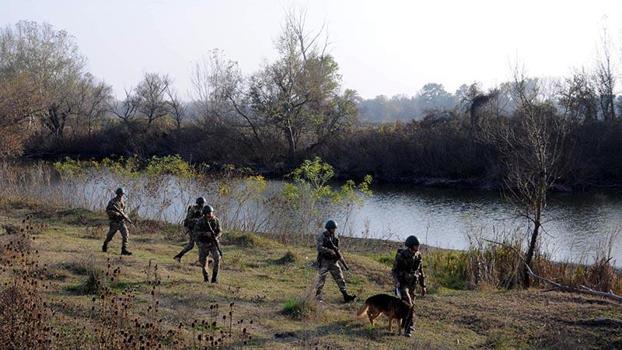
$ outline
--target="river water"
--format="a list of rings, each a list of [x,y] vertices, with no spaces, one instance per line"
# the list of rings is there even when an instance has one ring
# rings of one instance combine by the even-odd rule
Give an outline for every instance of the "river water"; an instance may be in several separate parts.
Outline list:
[[[342,213],[327,214],[341,223],[340,233],[352,236],[380,238],[400,241],[412,234],[416,235],[422,243],[443,248],[466,249],[469,245],[469,237],[481,236],[499,240],[500,235],[512,233],[527,238],[530,233],[527,220],[517,215],[516,208],[497,192],[456,189],[420,188],[410,186],[375,186],[371,197],[366,197],[346,215]],[[591,262],[598,253],[602,252],[608,238],[622,227],[622,191],[601,191],[600,192],[551,194],[544,215],[545,220],[542,237],[542,248],[555,259],[560,261]],[[209,203],[217,207],[218,215],[232,224],[244,221],[245,229],[268,230],[266,221],[287,219],[276,215],[268,215],[262,198],[251,200],[242,198],[244,209],[236,209],[235,220],[231,209],[219,210],[233,207],[223,202],[217,186],[204,183],[200,185],[190,181],[182,182],[169,180],[157,183],[154,190],[140,192],[129,187],[129,205],[138,209],[140,216],[180,223],[187,206],[199,195],[204,195]],[[119,182],[104,175],[90,178],[84,185],[69,184],[65,189],[78,199],[73,204],[101,210]],[[617,266],[622,266],[622,235],[618,235],[611,253]],[[271,180],[265,194],[279,192],[284,182]],[[321,230],[320,223],[327,218],[320,218],[312,224],[311,231]]]
[[[484,191],[426,188],[390,187],[375,188],[374,196],[368,198],[360,208],[356,210],[351,219],[357,235],[366,235],[367,230],[375,236],[403,239],[411,234],[418,236],[423,243],[444,248],[466,249],[469,245],[469,236],[483,236],[493,239],[510,232],[527,237],[530,233],[527,220],[517,214],[516,207],[503,198],[500,193]],[[557,260],[589,261],[606,247],[606,241],[622,227],[622,192],[591,192],[576,194],[551,194],[544,215],[545,222],[543,226],[542,248]],[[613,244],[612,254],[618,266],[622,265],[622,234]]]

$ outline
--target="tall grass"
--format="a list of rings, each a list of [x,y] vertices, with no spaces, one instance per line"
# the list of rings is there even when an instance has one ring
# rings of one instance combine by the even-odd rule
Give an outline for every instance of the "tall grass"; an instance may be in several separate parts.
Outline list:
[[[215,208],[223,226],[228,230],[270,233],[284,242],[308,240],[321,228],[325,219],[338,214],[343,220],[343,226],[347,228],[353,208],[360,203],[361,196],[368,194],[371,177],[358,184],[348,181],[337,189],[327,183],[333,178],[332,167],[318,159],[306,161],[287,182],[270,183],[262,176],[250,174],[247,170],[230,166],[218,173],[205,173],[203,165],[194,167],[175,156],[160,157],[155,157],[143,162],[134,157],[115,160],[105,159],[101,161],[79,161],[68,159],[51,164],[41,162],[24,165],[5,162],[0,164],[0,196],[22,202],[46,202],[49,206],[78,207],[94,210],[102,210],[117,187],[125,187],[127,194],[126,199],[127,211],[131,218],[142,218],[179,224],[184,218],[187,205],[192,204],[197,197],[202,196]]]

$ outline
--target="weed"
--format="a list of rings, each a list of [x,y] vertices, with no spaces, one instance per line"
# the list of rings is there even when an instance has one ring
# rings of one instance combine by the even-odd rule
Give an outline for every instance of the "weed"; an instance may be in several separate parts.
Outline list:
[[[286,300],[284,304],[282,309],[282,313],[294,319],[301,320],[309,318],[312,314],[316,312],[317,308],[317,304],[313,298],[309,297],[300,297],[298,298],[291,298]]]
[[[298,256],[294,253],[291,251],[287,251],[284,256],[275,260],[274,261],[275,264],[281,265],[285,265],[292,264],[299,260]]]

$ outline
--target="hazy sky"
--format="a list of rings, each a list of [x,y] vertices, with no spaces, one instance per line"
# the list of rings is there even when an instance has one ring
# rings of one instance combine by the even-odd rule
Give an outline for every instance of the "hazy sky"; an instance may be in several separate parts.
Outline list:
[[[509,79],[512,63],[520,61],[532,76],[565,76],[575,67],[592,65],[603,26],[607,24],[611,36],[617,44],[616,57],[621,57],[622,1],[534,1],[528,0],[498,1],[407,1],[315,0],[311,1],[263,0],[175,0],[109,0],[103,1],[87,0],[0,0],[0,25],[4,26],[24,19],[50,23],[58,29],[64,29],[74,36],[82,52],[88,59],[88,68],[95,75],[113,85],[117,93],[136,84],[145,72],[169,73],[181,93],[189,91],[191,66],[213,48],[222,49],[228,57],[237,61],[244,72],[254,72],[265,61],[275,58],[274,41],[280,31],[284,12],[291,7],[306,8],[309,28],[320,28],[324,23],[329,34],[330,50],[340,65],[344,86],[358,91],[361,96],[368,98],[381,94],[392,95],[400,93],[413,96],[425,82],[440,82],[451,92],[461,84],[479,81],[489,86]]]

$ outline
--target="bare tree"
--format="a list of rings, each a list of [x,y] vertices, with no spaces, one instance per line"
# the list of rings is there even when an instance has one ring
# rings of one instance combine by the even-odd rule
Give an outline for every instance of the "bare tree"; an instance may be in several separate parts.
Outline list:
[[[103,117],[112,100],[112,87],[102,81],[98,82],[95,79],[90,73],[86,73],[78,85],[79,109],[76,119],[77,127],[85,121],[87,128],[87,134],[91,136],[95,123],[95,121]]]
[[[146,73],[143,79],[138,85],[135,90],[138,101],[138,111],[142,113],[146,118],[149,125],[151,125],[154,121],[167,115],[170,111],[170,105],[166,99],[166,93],[171,83],[170,78],[166,75],[160,75],[156,73]]]
[[[596,66],[595,79],[596,90],[598,94],[601,112],[603,119],[607,121],[615,119],[616,115],[615,104],[615,87],[616,81],[612,59],[610,42],[606,28],[604,28],[601,40],[601,46]]]
[[[568,147],[567,124],[563,116],[559,115],[551,102],[538,100],[538,85],[530,84],[523,74],[515,73],[514,92],[518,106],[511,117],[498,115],[488,119],[481,134],[486,141],[494,143],[498,148],[501,160],[506,168],[505,185],[507,197],[515,203],[521,215],[531,222],[531,233],[529,237],[525,257],[525,270],[523,276],[523,283],[526,288],[530,286],[530,278],[529,269],[533,268],[532,263],[538,244],[543,222],[543,211],[546,206],[548,192],[566,171],[564,155]]]
[[[595,120],[598,115],[597,94],[593,82],[584,70],[575,72],[570,78],[567,78],[559,89],[559,101],[565,115],[572,120],[577,121],[586,121]]]
[[[305,151],[324,143],[329,136],[352,125],[356,117],[356,109],[354,105],[355,93],[350,90],[342,95],[340,89],[341,77],[338,72],[338,66],[333,57],[326,53],[327,41],[320,40],[324,34],[323,28],[316,32],[307,31],[305,24],[305,13],[289,12],[282,33],[277,42],[277,49],[280,55],[276,62],[267,65],[250,79],[249,97],[252,109],[267,125],[278,130],[287,142],[289,164],[295,162],[298,151]]]
[[[134,94],[132,89],[128,90],[125,90],[125,98],[120,101],[115,100],[110,102],[107,109],[117,117],[127,124],[131,122],[136,117],[139,105],[139,101],[138,97]]]
[[[173,88],[169,86],[170,87],[166,90],[166,94],[168,98],[169,110],[172,116],[176,123],[177,129],[181,129],[182,123],[186,117],[187,113],[187,108],[183,101],[180,98],[177,93]]]
[[[237,137],[248,149],[256,149],[263,146],[263,141],[267,136],[264,132],[263,123],[257,114],[251,109],[248,94],[249,87],[248,83],[249,79],[244,78],[236,62],[228,59],[218,50],[212,50],[206,60],[195,64],[192,77],[194,101],[204,122],[208,125],[207,131],[212,130],[214,126],[235,128]]]

